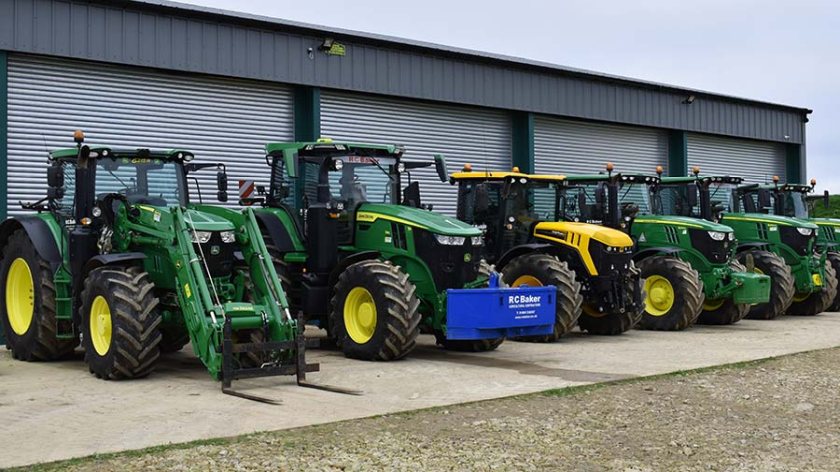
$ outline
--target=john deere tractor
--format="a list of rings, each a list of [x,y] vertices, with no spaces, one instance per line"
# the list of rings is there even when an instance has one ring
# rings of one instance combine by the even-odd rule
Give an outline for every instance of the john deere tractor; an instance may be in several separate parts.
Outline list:
[[[837,265],[840,260],[836,252],[835,229],[840,227],[838,220],[809,218],[807,192],[812,190],[812,186],[791,184],[781,185],[777,176],[772,184],[743,184],[738,178],[727,183],[711,187],[711,198],[720,200],[719,210],[724,210],[725,203],[731,203],[728,212],[721,212],[721,221],[735,229],[744,253],[753,255],[756,269],[772,276],[779,289],[790,300],[786,312],[793,315],[815,315],[832,308],[837,300]],[[771,318],[785,312],[779,299],[776,311],[758,312],[755,316]],[[778,262],[771,266],[762,262],[769,253],[775,254]]]
[[[567,176],[567,198],[564,206],[565,218],[604,224],[627,232],[635,242],[634,260],[641,272],[645,296],[645,308],[638,328],[657,330],[682,330],[697,322],[711,324],[730,324],[739,321],[745,314],[751,303],[766,302],[770,280],[766,277],[750,273],[735,260],[735,236],[728,227],[675,211],[669,197],[658,176],[612,174],[613,167],[609,163],[606,174]]]
[[[572,221],[561,217],[566,197],[566,182],[563,176],[522,174],[515,167],[513,172],[473,172],[468,165],[463,172],[452,174],[451,183],[459,185],[457,218],[483,229],[485,238],[481,256],[503,274],[503,280],[512,286],[528,285],[532,286],[553,285],[558,288],[555,329],[552,335],[525,339],[540,341],[555,341],[572,329],[577,321],[581,329],[594,334],[615,335],[632,328],[640,319],[642,307],[639,273],[632,263],[632,239],[621,231],[583,222]]]
[[[418,180],[411,181],[411,171],[430,166],[432,162],[408,162],[402,159],[404,149],[398,146],[333,142],[327,139],[314,142],[270,143],[265,147],[271,170],[270,188],[264,196],[244,203],[262,203],[256,213],[288,291],[293,310],[305,312],[308,322],[326,329],[328,334],[348,357],[366,360],[392,360],[402,358],[414,348],[419,332],[434,333],[439,344],[452,350],[486,351],[495,349],[508,336],[549,334],[552,330],[555,302],[554,287],[499,288],[494,274],[480,273],[481,231],[467,224],[434,212],[422,203]],[[447,176],[443,156],[435,157],[436,172],[443,181]],[[409,180],[403,189],[402,178]]]
[[[38,202],[23,205],[37,214],[9,219],[0,225],[0,280],[6,293],[0,308],[6,339],[14,357],[26,361],[48,361],[67,356],[81,341],[90,372],[103,379],[127,379],[148,376],[154,369],[162,353],[180,350],[188,341],[213,378],[221,380],[226,390],[234,379],[279,374],[297,375],[299,382],[318,365],[304,363],[304,341],[297,321],[290,316],[287,300],[270,258],[253,211],[242,212],[189,202],[187,176],[205,167],[218,167],[219,199],[226,200],[226,178],[223,165],[191,163],[194,154],[184,150],[160,151],[83,145],[84,133],[76,132],[76,147],[49,153],[48,195]]]

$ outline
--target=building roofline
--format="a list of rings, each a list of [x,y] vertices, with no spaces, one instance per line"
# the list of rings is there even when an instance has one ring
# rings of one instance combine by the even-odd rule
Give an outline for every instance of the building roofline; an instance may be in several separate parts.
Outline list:
[[[96,2],[110,5],[121,4],[143,8],[152,8],[172,13],[179,13],[203,17],[217,21],[234,20],[241,23],[249,23],[271,28],[281,27],[301,32],[318,35],[328,34],[335,35],[337,39],[353,39],[391,46],[423,50],[433,53],[488,62],[501,62],[520,67],[584,78],[618,83],[657,90],[689,95],[713,97],[725,100],[797,112],[805,116],[814,111],[807,108],[717,93],[704,90],[638,79],[617,75],[559,65],[546,62],[416,40],[340,28],[330,27],[260,15],[166,0],[92,0]]]

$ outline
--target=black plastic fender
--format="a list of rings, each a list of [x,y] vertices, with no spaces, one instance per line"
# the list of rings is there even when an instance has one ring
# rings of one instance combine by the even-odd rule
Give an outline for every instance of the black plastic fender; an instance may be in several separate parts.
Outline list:
[[[270,213],[254,212],[260,226],[267,233],[271,240],[266,242],[267,245],[271,245],[275,247],[281,252],[292,252],[296,250],[294,246],[293,242],[289,233],[289,229],[284,226],[280,219]],[[299,231],[298,228],[294,228],[294,231]]]
[[[633,255],[632,259],[634,262],[638,262],[646,258],[658,255],[671,255],[679,253],[684,250],[680,248],[668,247],[655,247],[653,248],[648,248],[638,252]]]
[[[505,265],[515,258],[522,255],[535,252],[547,252],[557,248],[553,245],[549,244],[539,244],[534,243],[530,244],[525,244],[514,247],[508,250],[495,264],[497,270],[501,270]]]
[[[139,252],[130,252],[126,253],[98,255],[88,260],[83,269],[80,280],[84,280],[90,272],[98,268],[106,266],[121,266],[132,265],[145,259],[146,255]]]
[[[751,250],[768,250],[768,243],[751,242],[747,243],[739,244],[736,249],[736,253],[740,253]]]
[[[380,258],[380,253],[376,251],[365,251],[353,254],[340,260],[336,267],[331,272],[329,276],[329,287],[334,287],[337,282],[339,277],[344,270],[351,265],[365,260],[376,259]]]
[[[62,257],[59,250],[58,245],[53,236],[47,223],[42,218],[25,216],[8,219],[0,224],[0,247],[5,247],[9,236],[18,229],[24,229],[40,257],[49,262],[54,269],[58,267],[62,261]]]

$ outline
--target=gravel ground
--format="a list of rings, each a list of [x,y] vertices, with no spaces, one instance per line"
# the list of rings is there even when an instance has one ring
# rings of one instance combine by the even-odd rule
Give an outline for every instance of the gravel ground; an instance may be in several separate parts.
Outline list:
[[[47,470],[101,471],[202,470],[351,470],[571,470],[594,471],[726,470],[741,471],[840,470],[840,348],[785,357],[762,362],[615,384],[580,388],[271,433],[262,433],[210,443],[176,446],[42,465]]]

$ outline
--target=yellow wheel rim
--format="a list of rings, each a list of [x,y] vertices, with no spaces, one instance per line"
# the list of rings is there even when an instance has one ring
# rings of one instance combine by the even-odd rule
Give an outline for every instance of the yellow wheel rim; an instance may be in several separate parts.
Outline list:
[[[663,316],[667,314],[673,306],[675,297],[674,289],[669,281],[664,277],[657,275],[653,275],[645,279],[645,290],[646,294],[645,305],[645,311],[652,316]]]
[[[795,294],[792,300],[795,302],[801,302],[807,299],[811,296],[812,293],[808,292],[804,292],[806,293],[799,293]]]
[[[812,280],[815,286],[820,287],[823,285],[823,280],[820,274],[814,273],[816,274],[812,274]]]
[[[108,352],[110,348],[112,335],[112,321],[110,309],[108,303],[104,297],[100,295],[95,298],[91,306],[89,317],[90,332],[91,342],[96,352],[101,356],[105,356]]]
[[[531,275],[522,275],[515,280],[511,285],[513,287],[517,287],[525,285],[532,287],[539,287],[544,286],[539,279]]]
[[[708,300],[704,301],[703,308],[704,311],[713,311],[717,310],[722,307],[725,302],[725,299],[720,299],[716,300]]]
[[[582,311],[587,315],[594,318],[600,318],[605,316],[609,313],[604,312],[600,312],[594,307],[588,304],[583,304]]]
[[[32,322],[34,310],[34,283],[31,271],[27,262],[22,258],[17,258],[12,263],[9,269],[6,281],[6,304],[7,314],[11,328],[18,335],[24,335],[29,329]]]
[[[348,334],[351,339],[358,344],[365,344],[373,337],[377,323],[377,311],[375,302],[370,292],[366,289],[362,287],[355,287],[350,292],[345,301],[343,314],[345,327]]]
[[[762,275],[765,275],[763,271],[757,267],[754,267],[753,270],[754,273]]]

